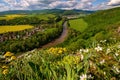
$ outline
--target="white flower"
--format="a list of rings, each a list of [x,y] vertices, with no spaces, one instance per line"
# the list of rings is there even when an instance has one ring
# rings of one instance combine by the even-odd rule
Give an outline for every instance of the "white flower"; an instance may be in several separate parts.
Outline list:
[[[104,43],[108,40],[102,40],[99,42]]]
[[[106,72],[102,73],[105,75],[106,75]]]
[[[88,74],[88,79],[92,79],[93,78],[91,74],[89,76]]]
[[[117,73],[120,73],[120,70],[115,66],[113,66],[113,67]]]
[[[83,74],[80,76],[80,80],[87,80],[87,75],[85,74]]]
[[[107,54],[111,52],[112,51],[108,48],[106,52]]]
[[[87,49],[85,49],[84,52],[85,53],[89,52],[89,50]]]
[[[117,56],[119,56],[119,54],[117,53],[114,54]]]
[[[94,49],[98,52],[98,51],[102,51],[104,49],[102,47],[98,46]]]
[[[101,62],[100,60],[100,64],[106,63],[105,62],[104,58]]]
[[[80,57],[81,60],[85,59],[84,58],[83,54],[81,54]]]
[[[83,49],[80,49],[80,53],[84,52],[83,51]]]

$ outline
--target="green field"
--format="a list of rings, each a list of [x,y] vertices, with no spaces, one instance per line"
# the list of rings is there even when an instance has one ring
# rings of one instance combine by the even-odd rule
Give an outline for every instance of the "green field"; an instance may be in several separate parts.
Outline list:
[[[73,20],[70,20],[70,27],[76,30],[83,32],[87,27],[87,23],[82,19],[77,19]]]
[[[39,14],[35,15],[37,14],[31,14],[33,15],[28,15],[28,17],[38,17],[39,19],[48,20],[48,18],[52,18],[56,16],[52,14]]]
[[[31,28],[33,28],[33,26],[29,25],[17,25],[13,26],[0,26],[0,34],[8,32],[12,32],[19,31]]]

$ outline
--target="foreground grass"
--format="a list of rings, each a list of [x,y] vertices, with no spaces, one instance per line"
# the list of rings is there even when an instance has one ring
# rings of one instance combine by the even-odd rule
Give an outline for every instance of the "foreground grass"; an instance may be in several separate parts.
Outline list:
[[[87,27],[87,23],[82,19],[73,19],[75,20],[70,20],[70,27],[81,32],[83,32]]]
[[[73,53],[68,51],[66,48],[52,48],[45,50],[37,51],[39,50],[34,50],[27,53],[21,58],[14,61],[8,65],[2,65],[0,71],[2,74],[0,75],[0,79],[3,80],[3,79],[5,80],[9,79],[16,80],[119,80],[120,76],[120,68],[119,64],[120,60],[120,43],[113,45],[105,46],[98,44],[93,45],[93,47],[85,49],[81,49]],[[6,56],[6,55],[3,56],[8,59]]]
[[[0,26],[0,34],[8,32],[12,32],[19,31],[32,28],[34,27],[30,25],[15,25],[13,26]]]

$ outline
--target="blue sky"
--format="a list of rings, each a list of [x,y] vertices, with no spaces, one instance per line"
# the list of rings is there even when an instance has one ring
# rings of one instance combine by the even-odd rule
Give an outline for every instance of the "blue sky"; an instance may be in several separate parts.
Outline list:
[[[120,6],[120,0],[0,0],[0,11],[15,10],[34,10],[49,9],[55,9],[53,8],[62,9],[68,9],[66,10],[75,9],[90,10],[99,10],[111,8]]]

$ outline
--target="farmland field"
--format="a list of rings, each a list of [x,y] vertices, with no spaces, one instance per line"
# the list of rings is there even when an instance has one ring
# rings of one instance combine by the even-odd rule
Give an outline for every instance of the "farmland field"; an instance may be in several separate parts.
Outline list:
[[[83,32],[87,27],[87,23],[82,19],[77,19],[73,20],[70,20],[70,27],[76,30]]]
[[[0,26],[0,34],[8,32],[12,32],[19,31],[31,28],[33,28],[33,26],[29,25],[17,25],[13,26]]]
[[[22,17],[26,16],[27,15],[19,14],[12,14],[10,15],[0,16],[0,20],[6,19],[4,20],[10,20],[15,18]]]
[[[48,18],[52,18],[56,16],[52,14],[41,14],[35,15],[37,14],[33,14],[31,15],[27,15],[30,17],[34,17],[32,16],[37,17],[40,19],[48,20]]]

